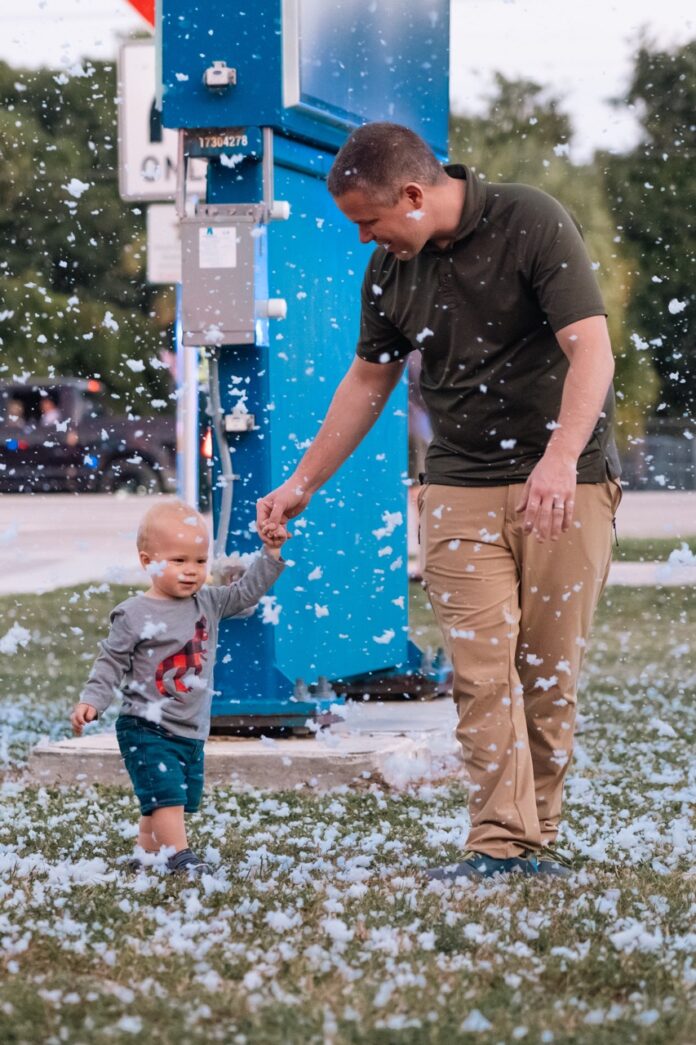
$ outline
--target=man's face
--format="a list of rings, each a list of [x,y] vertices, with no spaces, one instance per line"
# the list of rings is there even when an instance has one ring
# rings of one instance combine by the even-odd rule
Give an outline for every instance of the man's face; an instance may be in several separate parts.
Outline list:
[[[346,217],[357,226],[361,243],[373,242],[383,247],[400,260],[408,260],[418,254],[430,237],[431,225],[419,186],[410,184],[404,187],[397,202],[392,205],[376,202],[365,190],[355,189],[335,198],[335,203]]]

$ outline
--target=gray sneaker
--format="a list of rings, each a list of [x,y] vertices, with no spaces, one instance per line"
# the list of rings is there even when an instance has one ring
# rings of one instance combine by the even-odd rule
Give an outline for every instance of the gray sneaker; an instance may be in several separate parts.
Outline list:
[[[170,872],[176,874],[186,874],[190,877],[194,876],[198,877],[204,874],[212,874],[213,870],[212,866],[193,853],[189,847],[176,853],[168,859],[167,866]]]
[[[531,851],[520,857],[504,858],[495,858],[487,854],[468,851],[464,854],[462,861],[458,864],[428,869],[425,873],[428,879],[445,881],[463,878],[478,881],[500,875],[514,874],[535,875],[539,873],[539,867],[535,855]]]
[[[564,854],[552,845],[547,845],[538,850],[528,850],[528,855],[536,857],[539,874],[552,877],[561,878],[569,878],[574,872],[573,866]]]

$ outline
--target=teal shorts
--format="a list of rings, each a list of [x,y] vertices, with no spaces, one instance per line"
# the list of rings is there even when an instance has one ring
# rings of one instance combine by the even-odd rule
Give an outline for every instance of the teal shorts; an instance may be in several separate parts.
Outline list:
[[[120,750],[140,805],[142,815],[146,816],[159,808],[184,805],[184,812],[195,812],[199,808],[204,779],[204,741],[181,737],[156,724],[136,716],[120,715],[116,722],[116,733]]]

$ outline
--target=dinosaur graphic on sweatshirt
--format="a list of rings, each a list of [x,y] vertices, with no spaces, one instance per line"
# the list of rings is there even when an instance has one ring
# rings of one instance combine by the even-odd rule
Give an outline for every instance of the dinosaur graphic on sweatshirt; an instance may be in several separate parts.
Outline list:
[[[195,687],[194,677],[202,673],[207,654],[208,633],[206,616],[202,616],[196,623],[194,635],[181,650],[165,659],[158,665],[155,676],[157,689],[162,696],[167,697],[191,692]]]

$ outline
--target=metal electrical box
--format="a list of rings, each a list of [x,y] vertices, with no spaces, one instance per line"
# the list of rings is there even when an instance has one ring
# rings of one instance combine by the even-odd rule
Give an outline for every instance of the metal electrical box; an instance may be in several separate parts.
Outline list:
[[[251,205],[199,205],[194,216],[182,218],[182,270],[187,274],[182,286],[182,330],[184,345],[209,346],[252,343],[255,339],[256,313],[254,273],[257,253],[262,253],[265,242],[265,231],[260,224],[262,208]]]

